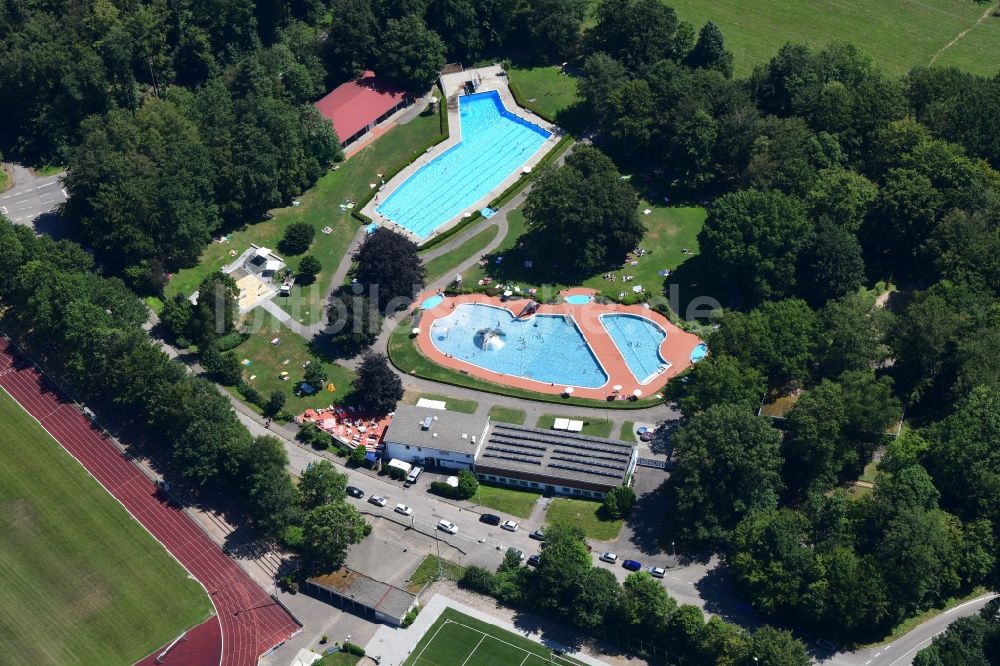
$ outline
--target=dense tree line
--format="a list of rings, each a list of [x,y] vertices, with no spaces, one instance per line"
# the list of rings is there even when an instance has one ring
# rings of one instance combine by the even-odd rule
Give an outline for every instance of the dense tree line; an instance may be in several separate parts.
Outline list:
[[[462,581],[464,586],[498,598],[506,603],[561,619],[586,635],[620,643],[651,657],[658,662],[678,664],[715,664],[736,666],[757,659],[759,663],[789,666],[806,666],[811,660],[803,644],[786,631],[765,627],[753,632],[748,632],[715,616],[705,619],[700,608],[690,605],[679,606],[659,581],[646,572],[632,573],[620,584],[609,569],[593,566],[582,532],[576,525],[556,524],[546,529],[537,566],[533,569],[523,566],[517,554],[508,552],[496,573],[477,566],[469,566]]]
[[[4,332],[28,348],[35,359],[61,383],[98,410],[113,414],[114,418],[157,448],[173,477],[197,495],[229,494],[238,499],[251,523],[267,538],[284,538],[319,566],[339,565],[345,547],[368,534],[365,522],[342,500],[346,478],[320,466],[313,474],[332,478],[321,497],[306,474],[297,490],[287,471],[288,458],[281,443],[273,436],[253,437],[239,421],[228,400],[213,383],[190,374],[182,364],[169,358],[141,329],[147,318],[147,308],[119,278],[104,278],[95,271],[91,256],[74,243],[35,236],[29,228],[14,225],[0,216],[0,259],[6,268],[0,283],[0,298],[5,308],[2,324]],[[215,322],[214,312],[205,317]]]

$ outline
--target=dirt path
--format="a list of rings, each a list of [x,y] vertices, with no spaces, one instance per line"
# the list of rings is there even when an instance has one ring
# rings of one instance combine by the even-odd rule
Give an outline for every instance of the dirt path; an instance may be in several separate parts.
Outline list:
[[[933,66],[940,55],[959,41],[969,32],[983,23],[994,12],[1000,9],[1000,3],[989,6],[975,23],[965,30],[961,32],[948,43],[936,52],[930,61],[929,65]]]

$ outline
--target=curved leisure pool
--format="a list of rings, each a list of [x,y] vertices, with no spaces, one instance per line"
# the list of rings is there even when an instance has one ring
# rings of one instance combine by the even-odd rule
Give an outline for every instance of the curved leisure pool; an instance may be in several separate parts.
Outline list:
[[[613,313],[600,315],[600,320],[625,360],[632,374],[640,384],[646,384],[670,365],[660,354],[659,349],[667,334],[660,326],[647,318],[631,314]]]
[[[464,303],[459,305],[448,316],[435,320],[430,331],[431,342],[440,352],[487,370],[547,383],[586,388],[599,388],[608,382],[607,375],[571,317],[560,315],[535,315],[525,320],[516,319],[509,310],[485,304]]]
[[[461,141],[422,166],[390,194],[376,209],[378,213],[423,239],[427,238],[435,229],[464,212],[494,189],[538,151],[550,136],[549,132],[509,112],[504,106],[496,90],[459,97],[461,134]]]

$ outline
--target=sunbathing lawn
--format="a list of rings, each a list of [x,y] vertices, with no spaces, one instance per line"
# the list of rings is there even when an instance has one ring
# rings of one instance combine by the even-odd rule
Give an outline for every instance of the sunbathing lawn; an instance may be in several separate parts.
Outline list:
[[[571,107],[582,99],[578,95],[576,78],[562,73],[559,66],[534,67],[521,67],[512,65],[508,70],[508,76],[511,88],[519,104],[551,122],[556,122],[561,112]]]
[[[455,398],[442,394],[430,393],[408,390],[404,394],[403,403],[415,406],[420,398],[437,401],[442,401],[446,403],[446,410],[462,413],[473,414],[478,410],[478,403],[472,400]]]
[[[541,495],[539,492],[498,485],[490,485],[480,482],[478,491],[469,501],[482,507],[491,508],[521,518],[529,518],[535,504]]]
[[[426,283],[429,284],[440,278],[453,272],[455,268],[467,259],[473,256],[478,256],[487,245],[494,240],[499,232],[499,227],[491,224],[455,248],[425,263],[425,267],[427,271]]]
[[[354,373],[312,351],[309,343],[283,325],[269,313],[258,307],[249,313],[253,323],[251,337],[233,350],[242,359],[249,359],[252,363],[243,370],[244,380],[259,391],[267,399],[274,390],[282,390],[287,396],[285,410],[296,415],[310,408],[326,407],[332,403],[340,403],[350,394]],[[303,365],[306,361],[323,364],[327,370],[328,382],[333,383],[336,390],[332,392],[322,390],[310,396],[295,396],[295,389],[302,380],[304,372]],[[282,381],[279,374],[286,370],[291,378],[287,381]],[[280,344],[274,346],[269,342],[276,337],[280,339]]]
[[[427,555],[416,568],[408,580],[409,586],[411,592],[416,593],[425,584],[436,579],[439,569],[439,558],[435,555]],[[456,581],[461,579],[465,571],[464,567],[440,558],[440,568],[443,578]]]
[[[571,524],[579,526],[583,531],[586,537],[604,542],[612,542],[617,538],[623,525],[624,520],[606,520],[599,517],[598,513],[603,503],[597,501],[558,497],[552,500],[547,510],[546,523],[551,524]]]
[[[640,285],[649,293],[661,294],[667,278],[658,274],[665,269],[674,271],[687,260],[697,255],[699,250],[697,237],[708,213],[703,207],[671,207],[640,201],[640,219],[648,230],[639,246],[648,252],[637,260],[637,266],[625,265],[612,273],[617,277],[615,281],[606,280],[603,273],[585,279],[581,285],[561,283],[557,274],[549,274],[537,268],[524,268],[524,259],[517,245],[526,228],[523,215],[519,209],[508,214],[509,233],[497,249],[487,257],[488,263],[485,268],[477,266],[463,273],[464,284],[472,288],[487,274],[502,283],[519,286],[524,291],[531,287],[538,289],[541,298],[550,297],[569,287],[580,286],[593,289],[608,298],[617,301],[626,300],[633,286]],[[635,276],[628,283],[621,280],[624,275]],[[505,258],[499,265],[495,260],[499,255]],[[641,213],[647,209],[651,211],[648,215]],[[626,299],[621,298],[624,290]]]
[[[489,409],[489,418],[494,421],[519,425],[523,424],[526,417],[525,412],[517,409],[504,407],[499,405],[495,405]]]
[[[394,169],[423,153],[429,145],[442,139],[438,114],[424,114],[405,125],[397,126],[372,144],[320,178],[316,185],[298,198],[302,205],[274,210],[272,219],[247,226],[230,234],[227,241],[209,245],[197,266],[179,271],[169,282],[166,291],[167,298],[176,293],[191,294],[206,275],[230,262],[252,243],[272,248],[295,269],[303,256],[284,256],[277,247],[287,225],[301,220],[310,223],[316,230],[315,242],[309,252],[321,261],[323,269],[312,285],[294,287],[289,297],[276,297],[275,301],[301,323],[310,324],[324,320],[323,297],[332,276],[361,224],[348,210],[341,210],[339,205],[350,199],[358,201],[369,192],[369,183],[378,182],[376,174]],[[334,230],[329,234],[320,233],[326,225]]]
[[[622,423],[619,435],[619,439],[626,442],[634,443],[636,439],[634,432],[635,424],[633,421],[626,421]]]
[[[556,418],[565,418],[583,421],[583,425],[582,434],[587,435],[606,438],[610,436],[613,424],[611,421],[601,420],[593,420],[586,417],[565,415],[545,414],[537,420],[536,427],[546,429],[551,429]]]

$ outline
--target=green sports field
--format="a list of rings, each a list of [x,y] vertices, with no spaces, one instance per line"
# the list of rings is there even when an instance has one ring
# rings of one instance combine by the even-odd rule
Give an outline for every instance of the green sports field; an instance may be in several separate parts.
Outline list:
[[[564,656],[556,655],[547,647],[449,608],[445,610],[416,646],[404,666],[539,666],[546,664],[581,665],[580,661]]]
[[[0,391],[0,534],[0,664],[131,664],[210,616],[213,607],[203,589],[92,477],[4,392]]]
[[[772,0],[763,3],[746,0],[663,0],[675,8],[679,17],[694,24],[697,30],[708,20],[714,21],[723,31],[728,48],[734,52],[736,75],[745,76],[756,64],[767,62],[785,42],[804,42],[819,46],[834,40],[851,41],[872,55],[888,73],[902,74],[917,65],[953,65],[976,74],[991,76],[1000,71],[1000,63],[996,56],[1000,35],[1000,18],[992,15],[997,1],[977,2],[970,0]]]

